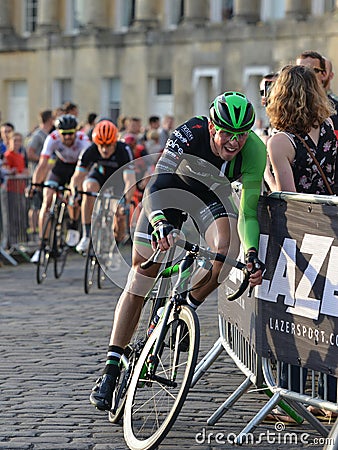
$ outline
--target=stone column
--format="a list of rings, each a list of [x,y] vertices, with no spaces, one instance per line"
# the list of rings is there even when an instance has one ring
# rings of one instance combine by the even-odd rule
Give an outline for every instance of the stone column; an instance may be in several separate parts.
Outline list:
[[[256,23],[260,20],[260,16],[261,0],[249,0],[251,1],[243,0],[234,0],[233,13],[233,18],[239,20],[249,23]]]
[[[158,24],[158,7],[159,3],[158,0],[135,0],[135,17],[133,23],[133,27],[146,28],[155,28]]]
[[[0,0],[0,32],[8,31],[12,29],[13,28],[11,20],[11,9],[12,1],[10,0]]]
[[[204,0],[184,0],[184,4],[183,23],[186,24],[197,25],[201,25],[205,24],[205,22],[209,20],[208,8],[208,3]]]
[[[299,20],[305,20],[311,13],[311,0],[286,0],[285,12],[286,18],[290,19]]]
[[[59,28],[58,23],[58,0],[38,0],[38,16],[37,20],[38,30],[43,31],[54,31]]]

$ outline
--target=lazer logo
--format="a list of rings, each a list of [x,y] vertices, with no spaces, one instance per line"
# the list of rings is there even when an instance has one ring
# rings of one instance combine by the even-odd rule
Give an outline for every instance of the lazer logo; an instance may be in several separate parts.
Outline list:
[[[284,304],[288,307],[286,312],[316,320],[322,314],[338,317],[338,247],[332,245],[334,238],[326,236],[321,236],[305,233],[297,254],[297,240],[285,238],[275,265],[273,276],[270,280],[264,279],[262,285],[256,288],[256,297],[271,302],[277,302],[278,295],[284,297]],[[260,235],[260,251],[259,258],[265,261],[269,242],[269,235]],[[305,268],[302,274],[295,263],[303,258],[302,264]],[[296,274],[301,276],[299,280],[296,284]]]

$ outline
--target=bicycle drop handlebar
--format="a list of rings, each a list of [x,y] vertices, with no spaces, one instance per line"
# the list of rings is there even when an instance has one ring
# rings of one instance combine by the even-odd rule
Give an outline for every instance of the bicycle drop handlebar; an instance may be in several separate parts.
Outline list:
[[[244,278],[238,289],[233,293],[228,296],[228,300],[232,301],[240,297],[244,293],[247,288],[249,284],[249,279],[250,275],[245,264],[235,259],[231,258],[219,253],[212,252],[196,244],[180,239],[175,240],[175,245],[176,245],[197,256],[200,256],[208,260],[215,260],[227,264],[240,270],[244,273]],[[158,259],[161,252],[159,249],[156,249],[149,259],[140,265],[142,269],[147,269],[153,265],[153,264],[158,263]],[[251,287],[248,295],[250,298],[252,290]]]

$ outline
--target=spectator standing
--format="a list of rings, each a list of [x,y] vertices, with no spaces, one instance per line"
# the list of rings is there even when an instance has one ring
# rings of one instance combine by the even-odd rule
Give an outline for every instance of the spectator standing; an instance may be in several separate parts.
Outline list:
[[[174,118],[172,115],[166,114],[163,118],[162,122],[162,126],[160,130],[159,142],[162,150],[163,150],[169,137],[171,133],[174,128]]]
[[[87,134],[88,138],[92,141],[92,133],[96,123],[97,115],[98,114],[91,112],[93,113],[89,113],[87,117],[87,121],[83,128],[82,129],[83,132]]]
[[[306,51],[299,55],[296,61],[297,65],[304,65],[312,67],[316,74],[318,81],[322,84],[331,103],[333,104],[334,108],[333,115],[332,113],[331,117],[336,135],[338,139],[338,100],[336,96],[331,92],[330,84],[332,79],[334,75],[331,61],[326,58],[319,53],[315,51]],[[334,192],[338,195],[338,165],[336,165],[335,181]]]
[[[126,134],[130,134],[134,135],[137,141],[137,143],[142,143],[143,139],[142,138],[142,122],[140,118],[136,117],[128,117],[125,121],[125,129],[120,134],[119,139],[123,140],[123,139]]]
[[[38,163],[45,139],[52,130],[54,126],[54,119],[52,110],[42,110],[39,115],[39,126],[32,134],[28,141],[27,150],[28,165],[31,177]],[[28,218],[29,224],[28,233],[31,237],[31,240],[35,240],[38,235],[38,217],[42,202],[42,191],[37,191],[30,202],[30,207],[28,213]]]
[[[9,143],[9,139],[10,135],[14,130],[15,129],[13,124],[9,122],[5,122],[1,124],[0,129],[0,135],[1,139],[0,148],[0,158],[3,158],[3,156],[7,148]]]
[[[149,140],[148,139],[149,132],[155,131],[158,132],[160,127],[160,117],[156,115],[153,115],[149,117],[148,121],[148,125],[144,132],[143,139],[145,141]]]
[[[70,101],[66,101],[62,106],[62,109],[64,114],[68,114],[78,117],[79,113],[79,111],[78,106],[74,103]]]
[[[43,147],[44,142],[46,138],[53,128],[54,120],[52,110],[45,110],[40,112],[39,116],[40,118],[39,122],[39,126],[33,133],[30,138],[28,142],[27,149],[27,155],[30,171],[32,175],[39,161],[41,151]]]
[[[7,174],[15,175],[18,174],[28,174],[28,170],[25,155],[23,151],[23,137],[21,133],[16,132],[12,132],[9,136],[8,145],[7,149],[4,154],[3,168],[7,171]]]

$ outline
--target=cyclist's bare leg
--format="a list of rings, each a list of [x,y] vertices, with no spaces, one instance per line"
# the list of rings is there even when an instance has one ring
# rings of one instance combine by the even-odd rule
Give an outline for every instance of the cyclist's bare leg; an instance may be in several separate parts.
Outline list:
[[[233,258],[236,258],[239,252],[239,240],[237,232],[237,220],[233,218],[223,217],[217,219],[210,225],[205,234],[205,239],[211,250]],[[232,268],[228,265],[215,261],[213,264],[212,274],[210,280],[201,287],[193,291],[192,295],[195,300],[201,302],[222,283],[229,273]]]
[[[149,258],[153,250],[149,247],[142,246],[134,242],[133,248],[132,265],[126,286],[118,302],[115,312],[112,332],[109,345],[114,345],[125,348],[130,341],[139,319],[142,308],[144,297],[153,284],[153,280],[156,276],[160,266],[157,264],[146,270],[141,269],[140,264]]]

